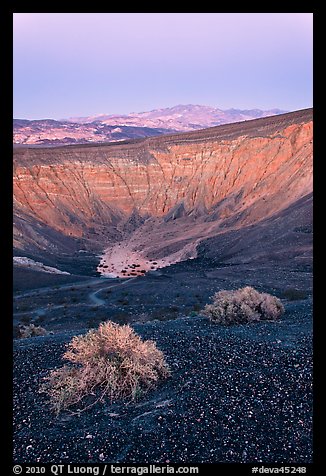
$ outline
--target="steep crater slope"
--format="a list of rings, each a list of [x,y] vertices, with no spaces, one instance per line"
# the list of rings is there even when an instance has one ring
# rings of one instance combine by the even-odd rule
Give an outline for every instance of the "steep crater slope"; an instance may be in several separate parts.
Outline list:
[[[48,264],[57,264],[58,258],[65,269],[73,269],[74,263],[68,260],[81,250],[99,254],[106,251],[102,261],[102,271],[122,276],[121,272],[138,259],[145,270],[197,256],[198,244],[208,239],[207,244],[200,250],[207,250],[207,257],[214,251],[220,238],[216,241],[213,237],[224,237],[242,229],[242,236],[252,237],[250,233],[243,233],[248,227],[256,226],[273,217],[286,227],[287,220],[282,219],[282,211],[295,212],[297,203],[307,211],[296,214],[298,221],[295,228],[311,229],[311,200],[306,199],[312,191],[312,109],[185,133],[125,142],[119,144],[72,146],[39,149],[23,148],[14,150],[14,240],[15,254],[40,258]],[[305,242],[302,253],[312,244]]]

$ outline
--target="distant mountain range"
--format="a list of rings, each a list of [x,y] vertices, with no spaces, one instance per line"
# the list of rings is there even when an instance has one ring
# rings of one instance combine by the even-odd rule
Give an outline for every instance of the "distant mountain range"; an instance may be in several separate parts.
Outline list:
[[[207,106],[197,105],[178,105],[173,107],[153,110],[148,112],[132,113],[125,115],[101,115],[82,117],[73,117],[59,121],[50,119],[38,120],[31,120],[13,119],[13,144],[40,145],[56,145],[80,143],[105,142],[114,142],[176,132],[184,132],[216,126],[223,124],[232,123],[281,114],[287,112],[279,109],[264,110],[256,109],[247,110],[233,109],[224,110]]]

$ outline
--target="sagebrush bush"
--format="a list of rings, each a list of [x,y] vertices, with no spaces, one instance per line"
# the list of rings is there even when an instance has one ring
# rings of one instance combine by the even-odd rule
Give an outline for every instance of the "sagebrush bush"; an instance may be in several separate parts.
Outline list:
[[[304,290],[300,290],[295,288],[288,288],[283,291],[282,296],[284,298],[291,301],[298,300],[303,300],[308,298],[309,294],[309,292]]]
[[[149,340],[143,341],[128,324],[121,326],[110,321],[100,325],[98,329],[90,331],[82,336],[75,336],[68,345],[68,349],[63,357],[70,362],[72,366],[65,365],[61,368],[52,371],[41,387],[41,391],[46,393],[50,396],[51,406],[57,414],[62,410],[80,402],[84,397],[95,393],[98,397],[94,402],[108,398],[112,401],[121,398],[136,399],[142,394],[154,387],[159,380],[167,377],[170,373],[162,352],[158,350],[154,342]]]
[[[36,336],[42,336],[47,335],[47,330],[40,326],[36,326],[33,324],[28,324],[30,325],[25,325],[19,326],[18,331],[18,338],[28,338]]]
[[[280,300],[276,297],[266,293],[260,293],[251,287],[248,286],[237,290],[229,291],[224,290],[216,293],[212,296],[213,303],[206,305],[202,313],[215,323],[227,325],[248,323],[263,320],[276,320],[284,313],[284,307]]]

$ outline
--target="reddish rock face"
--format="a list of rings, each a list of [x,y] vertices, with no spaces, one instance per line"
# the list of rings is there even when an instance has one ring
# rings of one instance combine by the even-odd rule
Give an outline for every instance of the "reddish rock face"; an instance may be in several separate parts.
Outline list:
[[[170,213],[173,218],[177,217],[182,203],[182,216],[205,217],[206,223],[199,234],[207,234],[212,225],[244,226],[276,213],[312,191],[312,109],[292,113],[188,133],[165,136],[115,145],[99,146],[76,146],[35,149],[15,149],[14,160],[14,203],[17,216],[47,224],[52,228],[68,236],[79,237],[85,236],[85,230],[95,230],[105,236],[105,228],[125,224],[127,217],[133,213],[138,217],[153,217],[161,223],[165,222],[160,219]],[[24,248],[24,237],[16,235],[15,242],[18,247]],[[237,215],[236,224],[227,222]],[[175,212],[173,217],[173,207],[179,207]],[[203,217],[197,220],[203,224]]]

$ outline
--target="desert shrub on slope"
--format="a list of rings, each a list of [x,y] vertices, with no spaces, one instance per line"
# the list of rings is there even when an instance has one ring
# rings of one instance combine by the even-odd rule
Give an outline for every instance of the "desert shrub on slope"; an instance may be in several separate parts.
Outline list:
[[[33,324],[28,324],[30,325],[25,325],[19,326],[18,331],[17,329],[16,337],[21,338],[28,338],[36,336],[43,336],[48,334],[46,330],[42,327],[40,326],[36,326]]]
[[[266,293],[260,293],[251,287],[248,286],[237,290],[229,291],[224,290],[216,293],[212,296],[213,303],[205,306],[202,314],[206,316],[212,321],[219,324],[227,325],[248,323],[263,320],[276,320],[284,313],[284,307],[280,300],[276,297]]]
[[[52,407],[57,414],[62,410],[81,401],[84,397],[98,391],[98,401],[108,397],[111,401],[120,398],[136,399],[142,394],[155,386],[159,380],[167,377],[170,373],[162,352],[158,350],[154,342],[149,340],[143,341],[128,324],[121,326],[110,321],[100,325],[98,329],[92,330],[82,336],[75,336],[68,345],[68,349],[64,356],[73,366],[66,365],[61,368],[52,371],[41,387],[41,391],[46,392],[50,397]]]
[[[294,288],[288,288],[284,290],[282,294],[282,297],[290,301],[301,300],[307,299],[309,295],[309,292],[305,290],[301,290]]]

